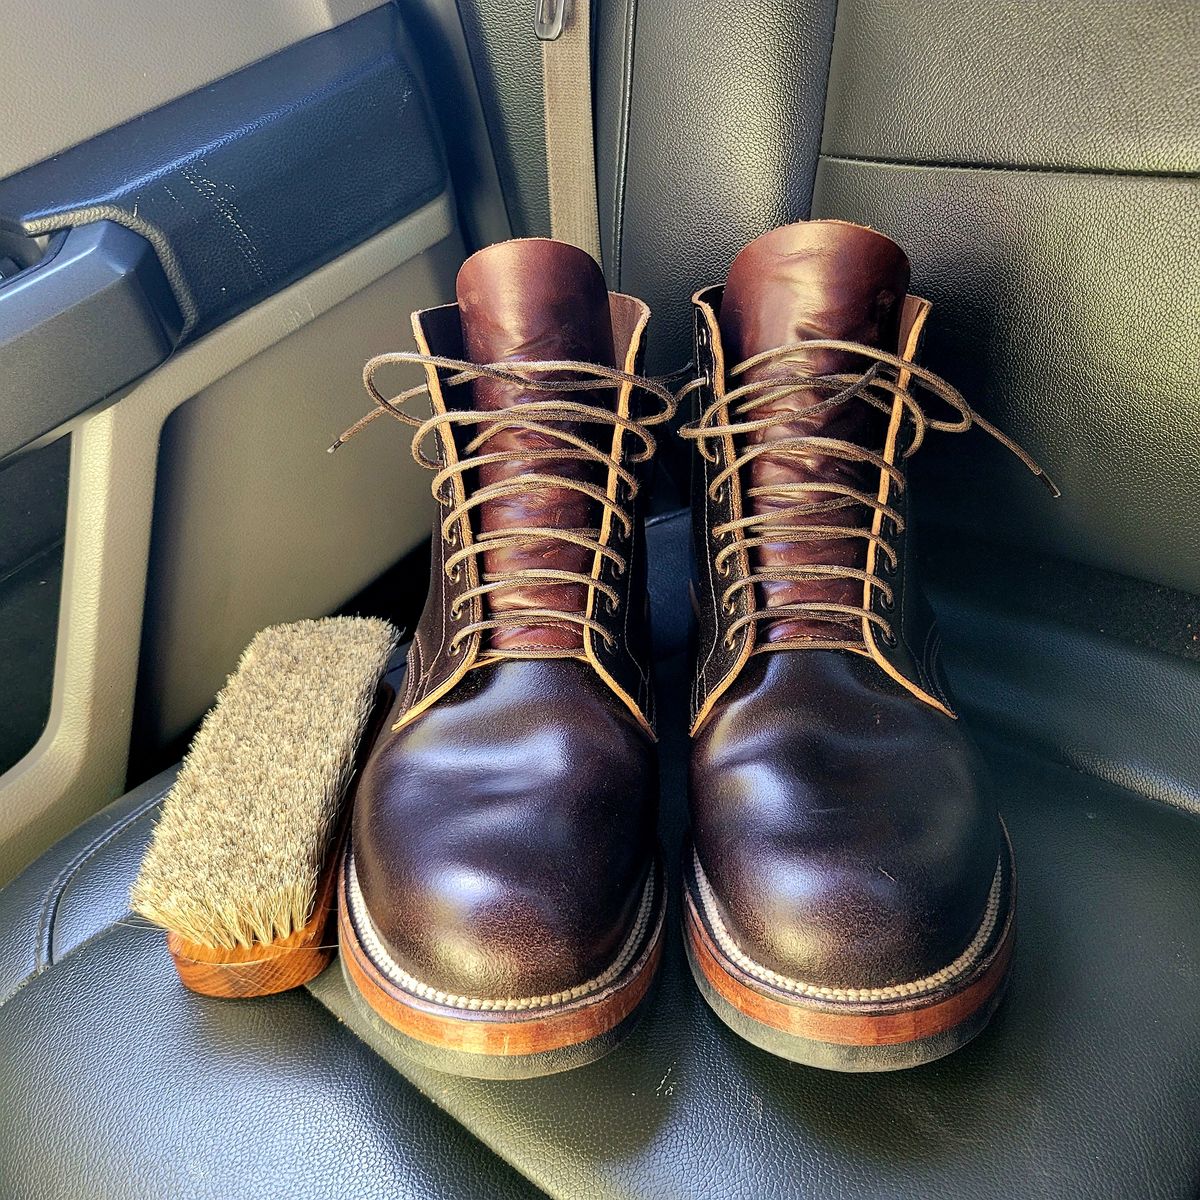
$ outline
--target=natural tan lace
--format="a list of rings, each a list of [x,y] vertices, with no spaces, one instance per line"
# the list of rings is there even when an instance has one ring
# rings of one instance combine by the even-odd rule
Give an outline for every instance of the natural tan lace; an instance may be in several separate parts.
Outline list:
[[[415,428],[411,453],[418,464],[435,472],[430,489],[440,504],[451,506],[441,525],[441,536],[455,549],[443,566],[450,581],[458,582],[463,563],[493,550],[514,549],[533,542],[554,541],[577,546],[612,562],[618,576],[626,573],[626,558],[607,544],[602,529],[568,529],[536,525],[477,532],[470,545],[459,546],[458,524],[473,510],[491,501],[551,489],[569,489],[588,497],[628,535],[633,531],[632,503],[640,490],[634,467],[651,459],[656,443],[648,429],[671,418],[677,402],[669,389],[656,380],[595,364],[571,360],[478,364],[442,356],[412,352],[392,352],[373,357],[364,367],[364,384],[377,407],[344,432],[329,449],[331,453],[385,412]],[[560,393],[608,389],[625,383],[654,396],[663,404],[660,412],[633,419],[604,408],[564,399],[534,400],[491,411],[451,410],[421,419],[402,410],[404,403],[429,391],[427,385],[416,386],[387,399],[377,388],[374,377],[381,368],[394,364],[426,365],[454,373],[442,380],[443,389],[483,378],[519,385],[525,390]],[[511,627],[571,627],[590,630],[611,646],[615,638],[601,623],[583,613],[551,608],[525,608],[491,612],[455,631],[448,652],[457,654],[468,637]],[[451,609],[454,618],[473,597],[483,599],[502,588],[532,583],[584,585],[600,592],[610,612],[615,611],[621,598],[615,587],[586,573],[552,568],[523,568],[480,574],[480,583],[457,596]],[[442,489],[455,478],[480,467],[509,462],[527,463],[529,469],[518,476],[478,487],[458,503]],[[567,429],[562,424],[594,424],[622,430],[640,442],[639,450],[616,457]],[[478,431],[462,448],[459,461],[445,467],[422,449],[429,436],[457,425],[478,427]],[[614,494],[592,483],[536,467],[565,459],[593,462],[616,475]],[[531,433],[551,441],[551,446],[479,453],[503,429]],[[536,649],[491,649],[479,659],[579,657],[578,650],[545,647]],[[585,378],[538,378],[566,371]]]
[[[793,374],[758,380],[737,386],[709,405],[695,421],[679,429],[682,437],[696,441],[700,454],[711,464],[719,459],[705,448],[709,441],[748,434],[819,415],[845,403],[866,403],[889,415],[898,399],[913,424],[913,435],[904,459],[920,448],[928,430],[963,434],[975,424],[1011,452],[1057,496],[1060,491],[1025,450],[974,410],[958,390],[932,372],[895,355],[854,341],[816,339],[765,351],[737,364],[728,373],[732,379],[768,362],[811,351],[842,351],[873,360],[866,372],[823,375]],[[729,578],[735,555],[762,546],[859,537],[876,548],[875,564],[890,576],[898,566],[897,553],[885,537],[869,528],[805,523],[816,515],[859,506],[881,515],[900,534],[906,524],[898,511],[875,496],[835,480],[807,480],[746,488],[747,500],[774,499],[788,505],[715,525],[712,536],[725,542],[714,556],[714,568],[722,578]],[[743,628],[793,617],[817,619],[833,626],[830,638],[793,638],[755,644],[755,653],[790,648],[825,649],[862,649],[861,622],[867,620],[891,646],[896,636],[889,620],[872,610],[866,600],[871,588],[879,592],[884,609],[894,605],[893,587],[882,575],[849,566],[816,563],[792,567],[774,565],[731,580],[719,599],[727,615],[733,615],[736,594],[759,584],[834,579],[859,581],[865,586],[862,606],[817,600],[758,607],[730,623],[725,636],[727,648]],[[741,487],[742,470],[761,455],[820,455],[873,466],[889,478],[898,495],[906,486],[903,470],[880,454],[849,441],[817,435],[799,435],[737,446],[735,456],[710,480],[709,497],[719,502],[724,487]],[[905,371],[918,386],[960,414],[957,421],[932,419],[909,390],[897,382]],[[779,411],[757,418],[749,416],[763,405],[798,391],[831,392],[828,397],[804,408]],[[676,401],[710,382],[704,377],[690,381],[676,394]],[[731,420],[721,421],[717,416],[727,406]]]

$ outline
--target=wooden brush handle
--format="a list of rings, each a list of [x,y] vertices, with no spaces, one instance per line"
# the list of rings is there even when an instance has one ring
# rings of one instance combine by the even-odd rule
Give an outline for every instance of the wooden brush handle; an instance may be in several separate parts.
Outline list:
[[[306,925],[285,939],[250,947],[224,948],[208,946],[192,942],[171,931],[166,934],[167,945],[181,980],[190,990],[204,995],[227,998],[246,998],[273,994],[301,986],[317,976],[329,964],[336,950],[336,909],[335,872],[339,856],[335,847],[321,881],[312,915]]]

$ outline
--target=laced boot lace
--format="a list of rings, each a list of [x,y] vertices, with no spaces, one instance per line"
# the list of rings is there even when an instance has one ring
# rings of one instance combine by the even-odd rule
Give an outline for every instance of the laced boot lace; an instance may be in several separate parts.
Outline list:
[[[853,353],[871,361],[863,373],[777,375],[738,385],[704,409],[697,420],[680,428],[681,436],[696,442],[699,453],[711,464],[719,460],[707,444],[728,437],[737,438],[818,415],[845,404],[868,404],[890,416],[898,400],[912,423],[912,438],[902,457],[906,460],[920,448],[928,430],[958,434],[977,426],[1011,452],[1058,497],[1059,489],[1024,449],[975,411],[958,390],[934,373],[893,354],[856,342],[836,339],[814,339],[765,351],[740,362],[728,372],[731,380],[769,362],[787,362],[793,354],[827,350]],[[874,519],[865,527],[816,523],[813,517],[856,507],[881,515],[897,535],[905,530],[903,515],[876,496],[831,478],[799,480],[745,488],[750,514],[713,526],[712,535],[724,543],[714,556],[714,568],[722,578],[729,578],[736,555],[764,546],[797,546],[822,540],[858,538],[876,547],[875,565],[892,575],[898,564],[898,554],[885,535],[873,531]],[[846,565],[815,563],[795,566],[765,565],[729,583],[719,598],[729,616],[738,592],[763,584],[803,582],[822,579],[854,580],[864,584],[861,606],[814,599],[771,606],[751,602],[751,611],[733,621],[725,633],[727,646],[743,628],[788,618],[814,619],[829,625],[830,635],[766,641],[756,638],[755,653],[793,648],[863,649],[862,620],[869,622],[890,645],[896,636],[887,618],[871,610],[868,597],[877,590],[886,609],[894,600],[892,585],[877,573]],[[719,502],[724,487],[741,488],[744,469],[761,455],[794,456],[801,472],[804,459],[814,454],[878,468],[899,496],[907,486],[903,469],[880,453],[847,440],[807,434],[754,442],[736,441],[736,455],[710,480],[709,497]],[[795,393],[816,391],[830,395],[804,407],[778,410],[757,418],[753,414],[761,407]],[[910,389],[914,385],[957,412],[957,421],[931,418]],[[688,382],[676,393],[676,403],[710,381],[702,377]],[[769,501],[772,507],[753,512],[760,501]],[[902,388],[898,379],[906,372],[911,382]],[[727,406],[729,420],[718,419]]]
[[[656,442],[649,429],[672,418],[677,400],[666,386],[654,379],[587,362],[558,360],[479,364],[436,355],[413,352],[391,352],[374,357],[364,366],[364,384],[376,407],[348,429],[328,449],[332,453],[384,413],[413,428],[412,453],[416,463],[435,473],[430,488],[437,502],[450,507],[441,525],[441,537],[457,549],[447,557],[444,570],[452,582],[459,582],[465,561],[478,561],[480,583],[456,596],[451,613],[457,619],[463,605],[478,596],[483,616],[455,631],[448,652],[458,654],[466,638],[514,627],[589,629],[611,647],[615,640],[607,628],[586,613],[551,607],[492,610],[487,598],[505,588],[531,584],[576,584],[597,589],[610,613],[616,611],[621,595],[609,584],[582,571],[528,567],[486,572],[479,557],[493,550],[511,550],[548,542],[579,547],[611,562],[618,576],[629,567],[624,555],[609,546],[601,528],[565,528],[537,524],[475,532],[471,545],[459,546],[457,532],[462,518],[490,501],[565,488],[586,496],[628,536],[633,530],[633,504],[641,486],[633,469],[652,458]],[[379,369],[396,364],[430,366],[453,373],[440,382],[446,389],[484,378],[514,384],[530,392],[587,392],[627,384],[658,399],[661,410],[635,419],[583,401],[561,399],[532,400],[491,411],[451,410],[422,418],[405,411],[405,403],[428,392],[428,385],[415,386],[388,399],[374,382]],[[519,475],[467,490],[461,503],[445,490],[457,478],[486,465],[519,462],[527,468]],[[445,466],[425,452],[426,439],[456,425],[474,429],[455,463]],[[624,431],[640,444],[637,449],[617,457],[563,426],[580,424]],[[553,471],[553,464],[567,459],[597,464],[618,481],[611,495],[603,486]],[[579,657],[579,650],[546,648],[491,648],[479,657],[481,662],[507,658]],[[546,446],[488,451],[488,442],[503,430],[536,435]]]

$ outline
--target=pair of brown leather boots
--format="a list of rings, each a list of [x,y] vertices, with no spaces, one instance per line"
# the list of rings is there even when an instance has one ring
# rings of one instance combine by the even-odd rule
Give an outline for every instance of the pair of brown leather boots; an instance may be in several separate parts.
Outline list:
[[[842,1070],[884,1070],[924,1063],[958,1048],[984,1026],[1002,994],[1013,946],[1014,874],[1011,849],[971,744],[956,720],[939,669],[937,635],[909,563],[904,462],[931,429],[964,430],[975,420],[1035,467],[942,381],[913,362],[930,304],[908,294],[909,264],[899,246],[873,230],[832,221],[793,224],[761,236],[736,257],[725,284],[695,295],[697,378],[683,389],[697,413],[679,432],[695,443],[693,498],[698,633],[691,703],[691,841],[684,853],[683,931],[693,975],[708,1003],[735,1032],[764,1049],[802,1063]],[[658,792],[642,511],[653,427],[671,416],[675,400],[662,384],[638,374],[647,305],[607,290],[599,266],[581,249],[534,238],[495,245],[470,257],[457,278],[458,303],[414,315],[418,354],[387,354],[367,365],[368,386],[379,405],[417,428],[414,455],[435,473],[432,587],[409,653],[406,684],[362,774],[339,888],[343,966],[353,987],[417,1057],[442,1070],[483,1077],[526,1077],[590,1062],[613,1046],[635,1021],[662,955],[667,885],[656,834]],[[377,370],[396,361],[425,365],[433,416],[419,421],[402,406],[419,388],[388,400],[373,383]],[[918,386],[951,411],[936,420],[914,396]]]

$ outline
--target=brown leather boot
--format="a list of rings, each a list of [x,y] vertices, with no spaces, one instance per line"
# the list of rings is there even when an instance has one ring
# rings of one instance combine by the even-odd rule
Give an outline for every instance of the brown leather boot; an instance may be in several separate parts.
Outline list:
[[[368,365],[368,383],[380,366],[399,361],[424,363],[434,416],[419,425],[413,453],[436,472],[432,584],[408,657],[406,685],[356,791],[352,841],[341,880],[340,938],[347,977],[375,1012],[401,1032],[405,1048],[438,1069],[482,1077],[526,1077],[582,1065],[608,1050],[630,1027],[660,958],[664,900],[656,837],[657,790],[639,479],[655,443],[646,428],[667,417],[673,400],[663,387],[635,378],[648,310],[638,299],[607,293],[600,269],[586,253],[562,242],[531,238],[495,245],[468,258],[457,279],[458,304],[417,313],[413,325],[421,354],[383,355]]]
[[[693,496],[701,630],[692,711],[691,800],[693,846],[686,851],[686,938],[694,975],[712,1008],[742,1037],[786,1059],[839,1070],[882,1070],[915,1065],[947,1054],[979,1032],[1000,1000],[1012,953],[1014,877],[1011,849],[972,744],[956,718],[939,669],[939,639],[911,566],[904,462],[931,428],[958,431],[977,423],[1038,470],[1025,454],[970,410],[958,392],[913,363],[929,304],[907,293],[910,265],[900,248],[876,231],[824,220],[776,229],[747,246],[734,261],[725,285],[696,295],[699,419],[683,432],[698,443]],[[952,421],[930,418],[913,397],[917,385],[950,408]]]

